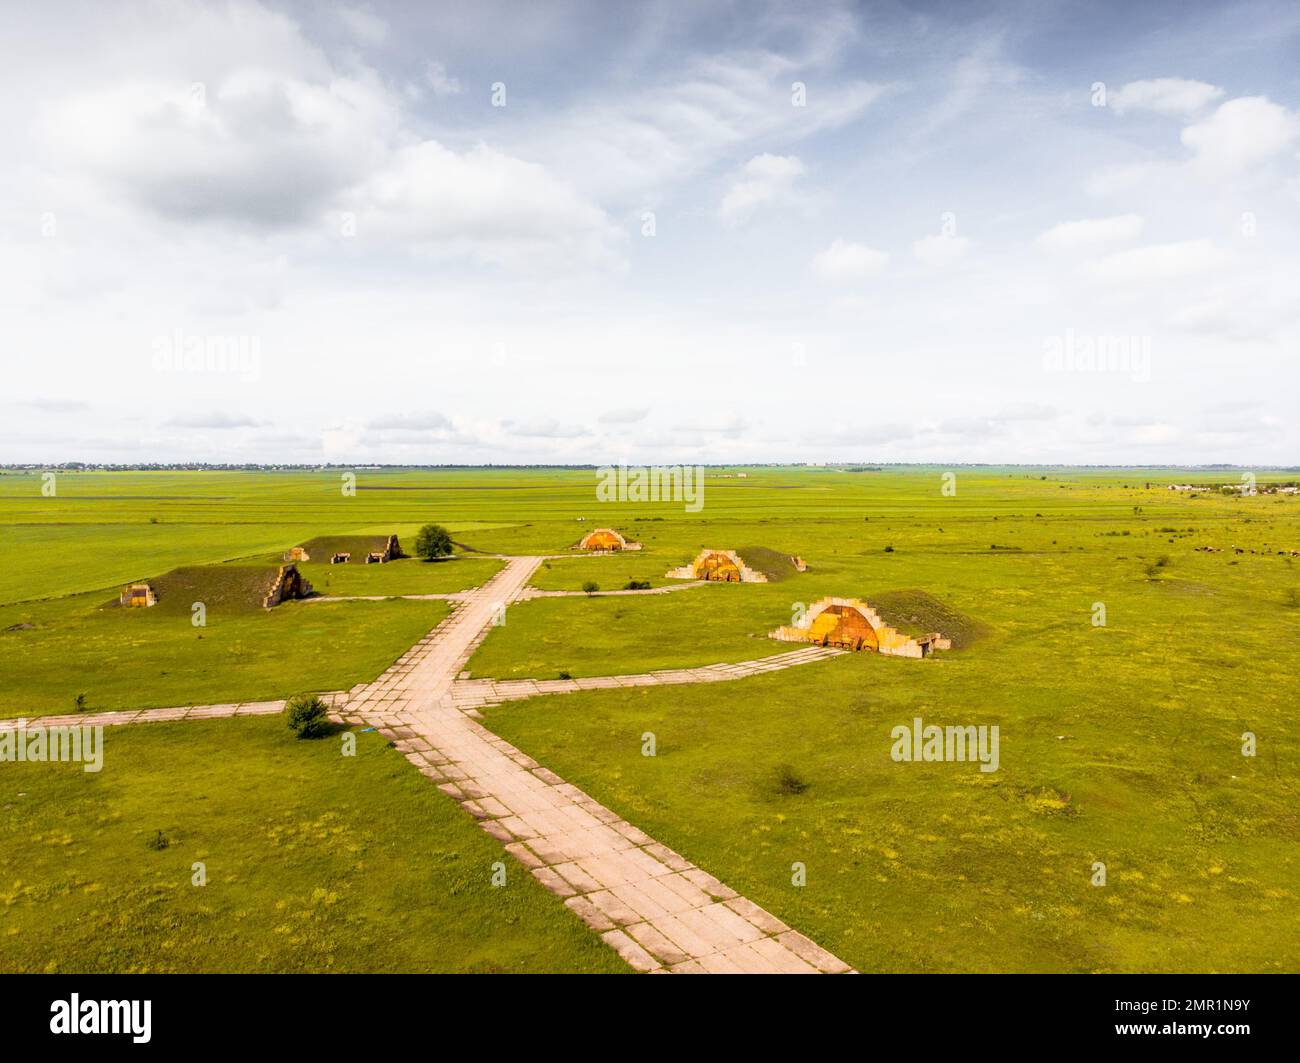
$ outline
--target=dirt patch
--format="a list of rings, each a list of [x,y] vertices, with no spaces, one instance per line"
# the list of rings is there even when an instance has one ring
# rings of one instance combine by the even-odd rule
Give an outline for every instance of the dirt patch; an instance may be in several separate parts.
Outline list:
[[[909,589],[867,595],[867,600],[877,611],[885,622],[903,632],[914,635],[936,631],[951,640],[953,649],[962,649],[989,635],[993,631],[987,624],[957,610],[926,592],[918,589]]]

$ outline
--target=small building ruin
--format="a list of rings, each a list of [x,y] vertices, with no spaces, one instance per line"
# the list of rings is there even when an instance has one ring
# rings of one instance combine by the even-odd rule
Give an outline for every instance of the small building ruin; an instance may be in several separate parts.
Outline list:
[[[642,549],[640,543],[630,542],[616,530],[609,528],[596,528],[586,534],[573,549],[595,552],[617,552]]]
[[[705,549],[689,565],[669,570],[665,578],[701,580],[719,582],[765,583],[769,581],[766,575],[748,566],[735,550]]]
[[[316,537],[285,552],[284,557],[285,562],[309,562],[313,556],[323,559],[328,558],[330,564],[348,564],[353,557],[361,558],[364,563],[383,563],[406,556],[402,550],[397,534],[383,535],[349,535]]]
[[[309,597],[312,592],[311,584],[305,579],[293,563],[286,563],[280,567],[271,587],[262,603],[262,607],[269,609],[285,601]]]
[[[795,624],[781,627],[770,633],[770,637],[786,642],[803,642],[855,651],[869,651],[887,655],[920,659],[927,657],[936,649],[946,650],[951,648],[951,640],[936,632],[914,637],[902,633],[886,624],[869,604],[857,598],[826,597],[813,604]]]
[[[146,583],[136,583],[125,586],[119,596],[119,602],[122,606],[143,608],[157,605],[157,599],[151,586]]]

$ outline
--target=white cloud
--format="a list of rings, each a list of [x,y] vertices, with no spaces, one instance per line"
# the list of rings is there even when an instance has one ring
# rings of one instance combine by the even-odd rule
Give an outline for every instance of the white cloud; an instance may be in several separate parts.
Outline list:
[[[1040,234],[1036,241],[1043,247],[1056,251],[1069,251],[1091,248],[1136,239],[1142,232],[1144,225],[1143,216],[1131,213],[1102,218],[1063,222]]]
[[[804,174],[806,168],[797,156],[779,156],[764,153],[753,157],[743,168],[740,179],[734,182],[724,196],[718,212],[725,223],[736,224],[747,220],[757,208],[788,196],[796,179]]]
[[[1226,257],[1210,240],[1199,239],[1173,243],[1144,246],[1113,254],[1087,264],[1086,273],[1093,279],[1105,284],[1139,286],[1179,279],[1216,269],[1224,263]]]
[[[251,427],[257,427],[262,423],[248,416],[236,414],[213,412],[214,413],[180,416],[169,419],[165,424],[176,427],[208,429],[229,429]]]
[[[812,268],[823,279],[834,284],[849,284],[861,281],[880,273],[888,263],[888,254],[859,243],[837,239],[826,249],[816,255],[812,261]]]
[[[19,401],[18,405],[41,411],[45,413],[70,413],[86,411],[90,409],[90,404],[83,401],[46,398],[35,398]]]
[[[539,259],[577,264],[610,264],[615,260],[614,245],[620,235],[601,209],[538,164],[523,161],[482,144],[461,155],[432,140],[399,149],[387,166],[368,180],[356,193],[359,235],[412,241],[436,252],[468,255],[480,261],[516,265]]]
[[[39,119],[40,140],[60,164],[106,184],[113,197],[123,195],[145,210],[175,220],[226,220],[276,227],[308,220],[346,186],[358,180],[383,159],[399,124],[393,98],[371,78],[339,78],[321,83],[267,70],[238,68],[211,85],[131,82],[97,87],[53,104]]]
[[[1228,175],[1259,165],[1288,148],[1300,134],[1300,121],[1295,114],[1263,97],[1241,97],[1224,102],[1208,118],[1183,129],[1181,141],[1194,152],[1196,165],[1211,175]]]
[[[913,243],[913,254],[922,263],[931,267],[940,268],[953,264],[965,256],[971,244],[967,238],[954,235],[932,234]]]
[[[389,29],[387,22],[380,16],[375,13],[368,3],[356,6],[346,6],[338,9],[338,16],[348,30],[359,40],[366,44],[373,45],[381,44],[387,37]]]
[[[1204,82],[1179,78],[1159,78],[1129,82],[1107,99],[1110,106],[1118,115],[1133,110],[1147,110],[1170,116],[1191,116],[1223,95],[1223,89]]]
[[[433,431],[450,429],[453,423],[442,414],[435,411],[429,411],[394,415],[371,421],[366,425],[367,429],[374,431]]]
[[[551,418],[540,418],[521,421],[515,420],[506,420],[502,422],[502,429],[508,434],[527,438],[570,439],[592,436],[590,429],[580,426],[563,424]]]
[[[650,198],[723,162],[764,144],[799,141],[845,125],[857,118],[885,92],[885,86],[861,81],[828,80],[818,87],[815,106],[791,107],[792,60],[768,52],[711,54],[697,57],[653,83],[607,100],[598,97],[540,121],[530,116],[527,128],[520,129],[529,157],[544,159],[596,196],[629,200]]]
[[[611,410],[601,415],[598,419],[602,424],[629,424],[641,422],[648,416],[649,408],[643,407],[639,408],[627,408]]]

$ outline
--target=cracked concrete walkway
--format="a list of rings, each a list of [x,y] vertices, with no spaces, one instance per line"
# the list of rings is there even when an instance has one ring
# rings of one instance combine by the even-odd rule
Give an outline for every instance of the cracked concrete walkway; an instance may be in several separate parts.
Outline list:
[[[561,680],[521,679],[517,680],[471,679],[457,681],[452,688],[451,696],[456,707],[467,710],[509,701],[556,693],[724,681],[749,677],[820,660],[841,654],[842,650],[812,646],[759,659],[731,664],[726,663],[686,669],[672,669],[646,673]]]
[[[500,604],[518,600],[541,557],[510,558],[506,568],[469,596],[461,608],[374,683],[354,691],[341,716],[345,721],[372,724],[391,739],[414,765],[466,808],[512,855],[638,970],[692,973],[838,973],[850,970],[847,964],[676,853],[663,846],[474,721],[455,704],[456,677],[493,622]]]

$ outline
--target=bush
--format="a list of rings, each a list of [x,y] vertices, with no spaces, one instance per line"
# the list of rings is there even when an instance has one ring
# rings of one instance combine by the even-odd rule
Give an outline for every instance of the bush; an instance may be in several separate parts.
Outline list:
[[[893,553],[895,548],[891,545],[888,545],[884,548],[884,552],[889,553]]]
[[[809,785],[796,771],[790,764],[782,764],[775,769],[775,788],[778,794],[791,796],[800,794],[807,790]]]
[[[170,844],[169,840],[161,830],[156,830],[154,835],[146,840],[146,847],[154,851],[162,851],[168,848]]]
[[[76,712],[80,713],[86,711],[87,707],[87,694],[83,692],[74,696],[74,707]]]
[[[558,673],[558,678],[561,680],[572,680],[572,675],[567,671],[563,671],[563,670]]]
[[[1156,579],[1162,569],[1168,567],[1170,563],[1170,559],[1166,556],[1162,556],[1145,567],[1145,573],[1149,579]]]
[[[302,694],[291,698],[286,703],[285,712],[287,724],[300,738],[315,738],[326,734],[330,727],[326,703],[316,695]]]
[[[593,581],[587,581],[583,583],[582,588],[583,592],[589,595],[593,594],[599,590],[599,585]]]
[[[651,581],[645,580],[630,579],[625,585],[623,589],[628,590],[643,590],[651,588]]]
[[[451,555],[453,551],[453,544],[449,534],[445,528],[436,524],[427,524],[421,528],[416,537],[414,547],[417,556],[428,561]]]

